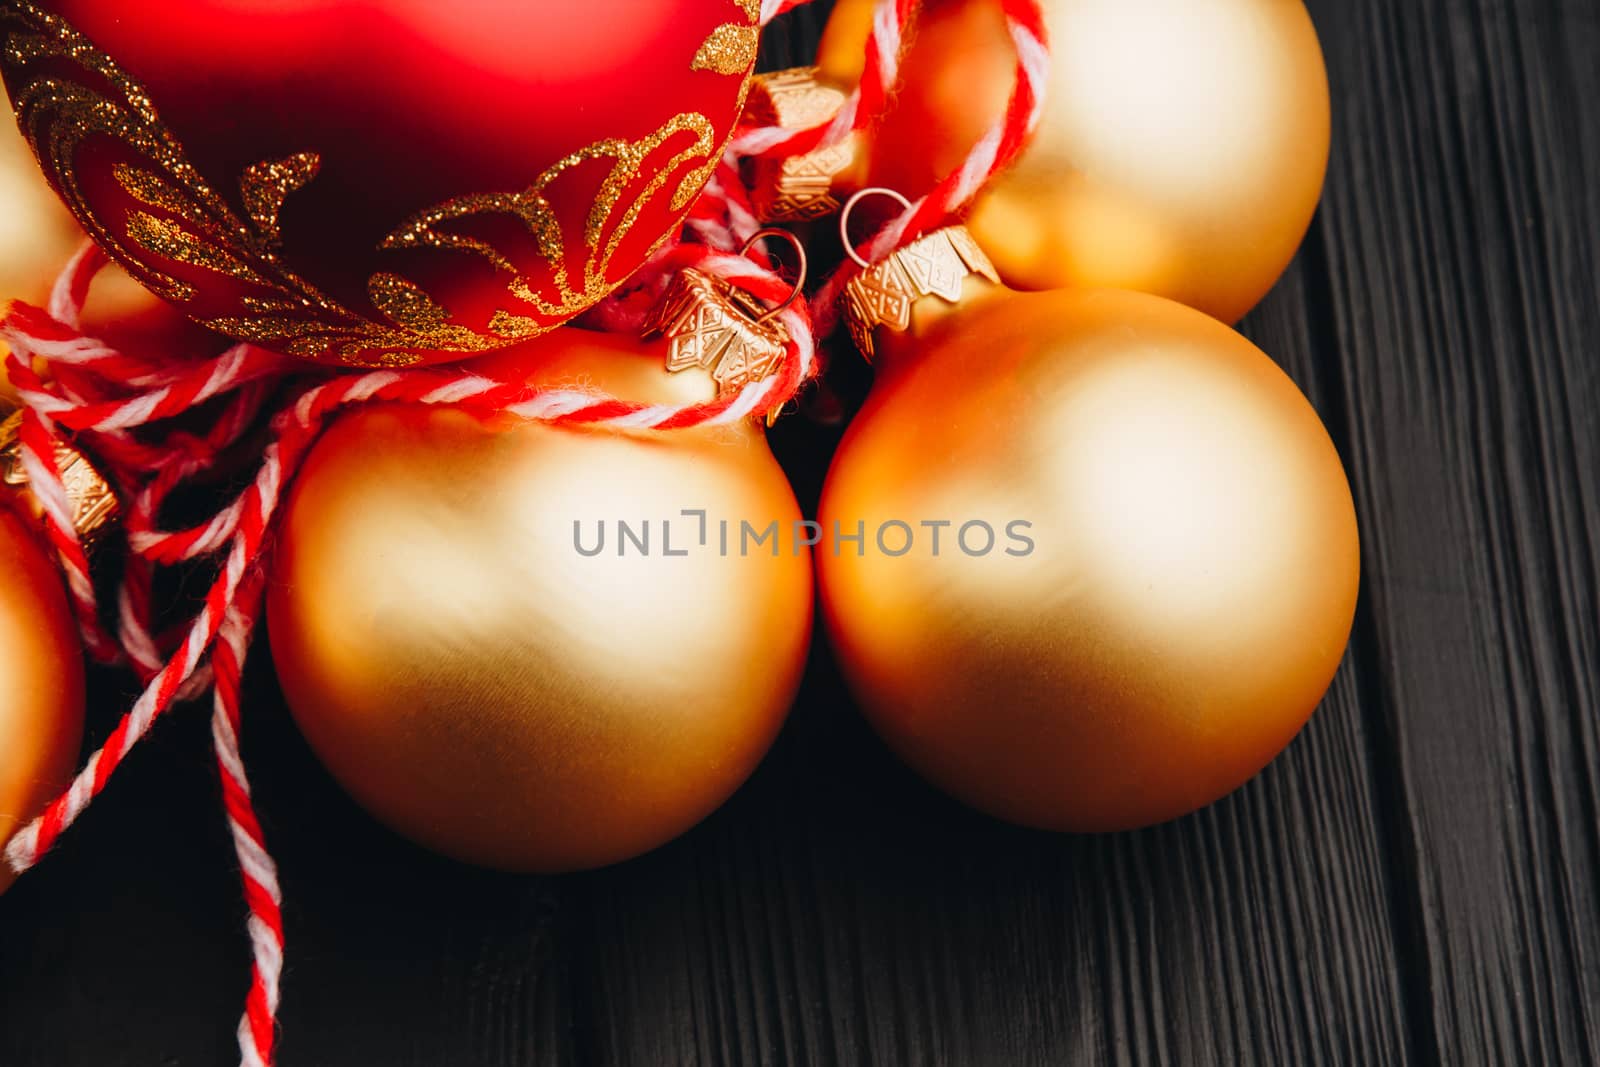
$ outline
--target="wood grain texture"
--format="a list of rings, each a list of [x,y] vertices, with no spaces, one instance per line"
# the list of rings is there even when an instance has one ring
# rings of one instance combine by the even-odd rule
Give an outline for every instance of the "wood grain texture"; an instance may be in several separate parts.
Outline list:
[[[257,656],[246,678],[252,697],[244,738],[265,830],[280,864],[290,949],[284,983],[284,1066],[545,1067],[576,1063],[569,978],[560,928],[565,893],[559,882],[480,873],[430,857],[377,827],[329,781],[295,731],[271,678],[269,657]],[[0,901],[0,1063],[8,1067],[207,1067],[238,1062],[234,1029],[247,987],[249,965],[235,864],[223,824],[208,734],[208,707],[196,706],[167,722],[55,853]],[[128,694],[111,681],[98,686],[97,726],[102,736]]]
[[[1600,8],[1589,0],[1311,0],[1335,86],[1336,144],[1325,206],[1297,265],[1244,328],[1301,383],[1327,420],[1352,474],[1365,536],[1365,590],[1352,654],[1310,727],[1262,777],[1206,812],[1151,831],[1098,838],[1056,837],[1001,826],[942,798],[895,762],[854,711],[825,646],[817,649],[797,710],[770,759],[730,805],[683,839],[631,865],[557,880],[498,877],[435,860],[377,828],[322,773],[285,714],[264,655],[252,660],[244,744],[289,900],[282,1067],[1060,1067],[1064,1065],[1596,1064],[1600,1048],[1600,357]],[[0,901],[0,1066],[224,1065],[247,981],[241,912],[201,707],[169,721],[53,856]],[[813,506],[838,429],[790,418],[774,437],[803,499]],[[767,39],[768,66],[803,61],[821,24],[819,4]],[[96,678],[94,724],[101,736],[129,697],[123,678]],[[835,374],[845,395],[858,394],[866,376],[846,364]]]
[[[1363,657],[1393,779],[1395,855],[1410,895],[1404,927],[1427,1058],[1446,1063],[1594,1063],[1600,1050],[1600,848],[1596,835],[1600,639],[1596,580],[1600,567],[1600,368],[1594,353],[1600,330],[1600,215],[1596,211],[1600,12],[1588,2],[1336,2],[1312,5],[1324,24],[1338,87],[1336,160],[1322,215],[1329,354],[1336,359],[1366,536],[1368,583]]]

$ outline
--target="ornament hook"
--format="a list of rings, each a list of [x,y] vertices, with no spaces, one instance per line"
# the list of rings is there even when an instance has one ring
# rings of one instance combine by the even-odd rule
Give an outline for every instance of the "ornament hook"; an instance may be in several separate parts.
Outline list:
[[[846,255],[858,266],[864,270],[870,270],[874,265],[863,258],[856,250],[849,237],[849,225],[855,209],[862,200],[875,196],[887,197],[898,202],[905,211],[910,211],[913,206],[909,199],[897,191],[884,187],[869,187],[856,192],[845,204],[840,212],[840,235]]]
[[[787,299],[777,306],[770,309],[755,320],[758,326],[773,319],[794,304],[802,295],[808,276],[808,258],[803,242],[794,234],[788,230],[776,227],[769,227],[758,231],[749,238],[738,252],[741,257],[746,257],[754,246],[767,237],[779,237],[785,239],[795,251],[798,260],[797,275],[793,289]]]

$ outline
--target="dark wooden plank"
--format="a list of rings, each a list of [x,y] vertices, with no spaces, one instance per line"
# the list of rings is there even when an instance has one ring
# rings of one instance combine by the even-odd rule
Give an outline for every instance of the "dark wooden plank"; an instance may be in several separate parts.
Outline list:
[[[580,1062],[573,1041],[568,950],[562,931],[565,895],[558,880],[495,876],[438,860],[387,834],[353,806],[321,770],[292,727],[271,678],[269,658],[257,656],[249,673],[250,709],[244,739],[266,831],[279,861],[287,902],[288,963],[284,983],[282,1066],[555,1067]],[[0,1063],[12,1067],[196,1067],[238,1062],[233,1031],[249,979],[242,906],[209,751],[208,708],[195,707],[166,723],[53,855],[0,901]],[[118,681],[104,679],[95,689],[96,718],[103,733],[123,699]]]
[[[569,909],[560,880],[496,875],[433,857],[373,824],[324,773],[297,733],[272,682],[269,656],[252,660],[255,684],[250,759],[265,770],[257,795],[283,876],[290,944],[284,994],[282,1067],[360,1064],[560,1067],[581,1062],[572,1040],[568,946],[563,931]]]
[[[1145,833],[1102,838],[1055,837],[1003,827],[940,798],[894,762],[863,726],[823,649],[784,739],[750,787],[698,832],[640,863],[586,877],[593,945],[585,992],[594,1061],[601,1064],[810,1065],[1310,1064],[1411,1063],[1371,750],[1377,744],[1361,711],[1367,682],[1350,665],[1306,733],[1262,778],[1209,812]],[[1311,338],[1317,319],[1301,272],[1295,271],[1248,328],[1320,401],[1328,400]],[[832,434],[788,423],[776,438],[804,496],[815,493]]]
[[[1324,214],[1331,351],[1338,355],[1361,510],[1367,517],[1370,642],[1363,648],[1375,708],[1395,759],[1394,834],[1412,893],[1404,923],[1412,993],[1427,1009],[1427,1058],[1446,1063],[1594,1063],[1600,1051],[1600,855],[1596,821],[1600,733],[1600,368],[1594,353],[1600,330],[1600,140],[1600,9],[1586,0],[1417,2],[1328,0],[1312,5],[1338,32],[1327,42],[1347,80],[1337,114],[1338,151]]]
[[[589,997],[598,1063],[773,1064],[1239,1064],[1408,1063],[1381,859],[1371,836],[1352,846],[1351,823],[1376,819],[1364,785],[1354,678],[1347,675],[1304,738],[1256,784],[1209,812],[1166,828],[1113,838],[1058,839],[999,826],[933,795],[867,736],[826,661],[819,664],[791,732],[752,786],[702,830],[637,865],[589,876],[595,949]]]
[[[1600,17],[1591,0],[1496,3],[1315,0],[1338,91],[1338,141],[1327,206],[1305,260],[1248,326],[1319,402],[1351,461],[1367,539],[1369,580],[1355,656],[1305,735],[1261,779],[1207,813],[1146,833],[1099,839],[1053,838],[1000,827],[940,799],[895,764],[860,724],[824,651],[775,756],[730,806],[686,839],[634,865],[564,880],[504,879],[437,862],[378,831],[329,784],[292,732],[258,658],[246,744],[291,902],[284,1064],[674,1064],[1593,1063],[1597,1057],[1597,636],[1600,434],[1596,421],[1600,190]],[[0,906],[0,1064],[226,1063],[245,976],[240,914],[199,710],[169,725],[53,858]],[[779,441],[807,495],[813,495],[829,434],[790,424]],[[113,679],[95,687],[101,729],[122,698]]]
[[[0,1064],[110,1065],[220,1063],[237,1054],[232,1029],[242,1008],[248,966],[239,899],[212,769],[205,764],[204,721],[198,719],[154,736],[123,779],[116,781],[51,855],[0,899]],[[101,676],[91,690],[102,737],[112,705],[124,699],[122,680]]]

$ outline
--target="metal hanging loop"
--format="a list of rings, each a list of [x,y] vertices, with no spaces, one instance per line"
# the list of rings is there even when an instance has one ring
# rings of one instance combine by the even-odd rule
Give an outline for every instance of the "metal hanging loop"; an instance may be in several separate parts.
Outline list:
[[[794,287],[787,299],[755,320],[758,325],[766,323],[794,304],[802,295],[808,276],[808,257],[803,243],[794,233],[776,226],[760,230],[749,238],[740,250],[739,255],[745,257],[754,246],[766,237],[779,237],[785,239],[795,251],[798,262],[798,271]]]
[[[854,210],[861,201],[869,197],[878,196],[891,198],[900,204],[904,210],[910,211],[913,205],[905,196],[894,190],[883,187],[869,187],[859,191],[849,198],[840,212],[840,235],[844,249],[848,257],[858,266],[864,270],[869,270],[874,266],[858,254],[849,236],[849,226]]]

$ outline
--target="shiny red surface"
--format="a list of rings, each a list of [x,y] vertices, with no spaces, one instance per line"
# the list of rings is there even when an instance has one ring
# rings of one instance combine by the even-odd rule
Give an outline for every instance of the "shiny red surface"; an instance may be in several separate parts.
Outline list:
[[[441,250],[379,251],[379,242],[416,213],[463,195],[519,191],[554,163],[606,138],[644,138],[680,112],[699,112],[716,127],[718,149],[737,116],[743,77],[690,68],[703,42],[722,24],[749,25],[735,0],[295,0],[44,0],[37,8],[62,16],[140,82],[202,176],[239,211],[238,176],[252,164],[313,150],[322,156],[320,175],[290,197],[283,212],[283,260],[292,270],[353,311],[371,317],[366,280],[376,272],[393,272],[417,283],[451,312],[453,322],[482,329],[497,308],[532,317],[532,309],[507,301],[507,276],[477,257]],[[562,224],[574,279],[582,278],[584,222],[612,162],[581,163],[548,194]],[[694,165],[683,165],[663,193],[649,199],[606,278],[620,281],[678,221],[669,193]],[[108,167],[127,151],[105,143],[80,153],[76,168],[97,216],[114,227],[123,223],[129,199],[110,179]],[[508,218],[469,223],[508,255],[539,292],[548,289],[549,268],[525,228]],[[161,262],[160,267],[203,290],[188,311],[201,319],[233,314],[243,290],[233,280],[200,268]],[[694,140],[683,132],[650,157],[658,166]],[[0,13],[19,10],[14,0],[0,0]],[[453,355],[428,351],[429,362]]]

